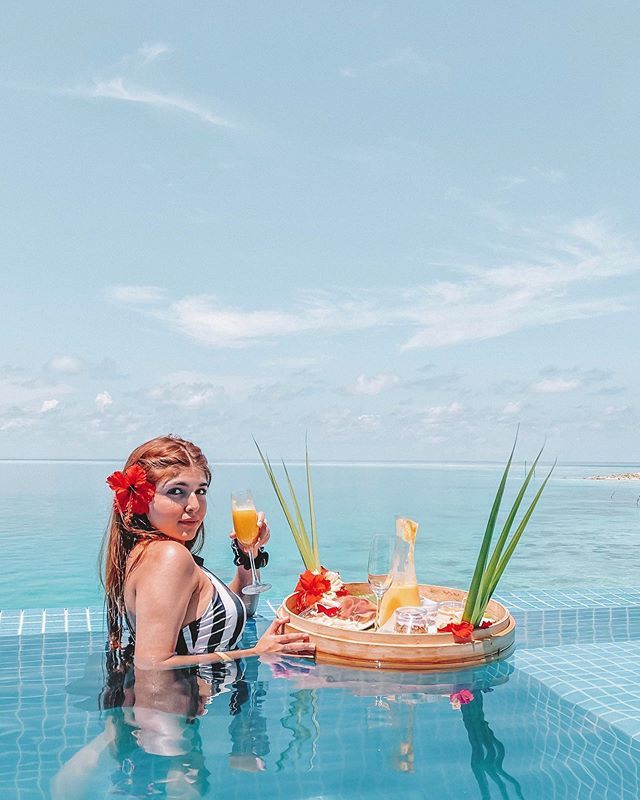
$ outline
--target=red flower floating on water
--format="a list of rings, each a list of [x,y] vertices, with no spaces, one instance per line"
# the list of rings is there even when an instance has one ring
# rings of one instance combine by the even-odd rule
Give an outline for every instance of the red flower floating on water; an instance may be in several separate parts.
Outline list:
[[[151,501],[155,493],[155,485],[148,480],[145,470],[138,464],[133,464],[122,472],[117,470],[105,480],[109,486],[115,493],[115,503],[125,517],[135,514],[143,514],[147,513]]]
[[[461,705],[468,704],[474,700],[474,696],[471,690],[463,689],[459,691],[452,693],[449,698],[452,707],[456,710],[460,709]]]
[[[324,575],[324,573],[317,574],[309,570],[307,570],[301,574],[294,591],[295,597],[295,612],[300,613],[315,604],[322,598],[324,594],[330,590],[330,581]]]
[[[451,632],[455,640],[461,642],[467,642],[471,640],[474,627],[470,622],[463,621],[459,623],[450,623],[443,627],[438,629],[439,633]]]

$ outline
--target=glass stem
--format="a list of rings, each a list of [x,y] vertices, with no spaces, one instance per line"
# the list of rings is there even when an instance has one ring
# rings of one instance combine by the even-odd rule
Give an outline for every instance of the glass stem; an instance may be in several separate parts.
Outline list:
[[[381,598],[376,592],[376,616],[375,631],[379,630],[380,624],[380,610]]]
[[[250,564],[252,576],[252,585],[259,585],[259,582],[255,566],[253,553],[253,549],[251,547],[248,554],[249,554]]]

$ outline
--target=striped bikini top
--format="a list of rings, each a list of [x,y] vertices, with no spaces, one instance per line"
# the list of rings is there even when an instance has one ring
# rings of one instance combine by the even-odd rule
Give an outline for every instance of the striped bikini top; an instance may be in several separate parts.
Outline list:
[[[201,617],[180,630],[175,652],[179,655],[200,654],[234,649],[242,635],[246,621],[246,609],[241,599],[225,584],[212,573],[204,567],[203,559],[194,555],[194,560],[198,566],[206,575],[212,583],[214,597]]]

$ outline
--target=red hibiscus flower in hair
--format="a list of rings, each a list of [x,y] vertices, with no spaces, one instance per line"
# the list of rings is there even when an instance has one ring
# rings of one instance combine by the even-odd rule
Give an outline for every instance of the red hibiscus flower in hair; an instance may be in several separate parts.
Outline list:
[[[155,485],[148,480],[145,470],[138,464],[133,464],[122,472],[117,470],[105,480],[109,486],[115,493],[115,504],[124,515],[139,514],[145,514],[148,510],[149,504],[155,493]]]
[[[330,590],[330,581],[322,574],[316,574],[308,570],[301,574],[294,591],[296,595],[296,612],[298,613],[312,606],[320,600],[326,592]]]

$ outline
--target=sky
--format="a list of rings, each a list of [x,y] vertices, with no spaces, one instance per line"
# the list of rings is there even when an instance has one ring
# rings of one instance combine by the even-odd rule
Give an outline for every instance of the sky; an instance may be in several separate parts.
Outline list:
[[[195,440],[213,461],[255,458],[253,436],[275,457],[301,458],[307,432],[312,460],[504,460],[520,424],[519,457],[531,459],[546,440],[546,453],[563,461],[637,462],[640,457],[638,338],[640,251],[639,135],[640,9],[634,2],[332,2],[54,3],[6,0],[0,6],[0,261],[4,277],[0,305],[0,458],[124,458],[135,445],[169,431]]]

